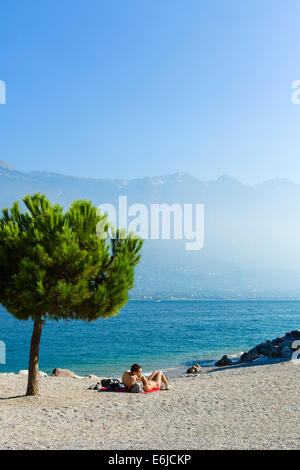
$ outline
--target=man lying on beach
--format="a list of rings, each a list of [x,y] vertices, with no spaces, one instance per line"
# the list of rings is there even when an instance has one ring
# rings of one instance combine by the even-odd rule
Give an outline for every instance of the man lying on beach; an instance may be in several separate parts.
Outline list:
[[[163,372],[155,370],[149,377],[148,380],[142,373],[142,367],[137,364],[133,364],[130,370],[125,371],[122,377],[122,381],[125,386],[130,392],[137,393],[154,389],[161,388],[162,384],[164,385],[164,390],[169,390],[169,385]]]

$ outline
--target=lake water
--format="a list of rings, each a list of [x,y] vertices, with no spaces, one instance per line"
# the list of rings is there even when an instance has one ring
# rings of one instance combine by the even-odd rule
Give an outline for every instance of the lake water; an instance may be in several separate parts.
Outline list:
[[[293,301],[137,301],[131,300],[117,316],[89,324],[81,321],[60,322],[46,321],[43,330],[40,351],[40,370],[50,373],[56,367],[71,369],[80,375],[91,373],[101,376],[118,376],[134,362],[141,363],[145,372],[155,369],[175,369],[198,362],[203,365],[211,365],[224,354],[235,356],[264,340],[271,339],[284,334],[288,331],[300,328],[300,302]],[[0,339],[6,343],[6,364],[0,364],[0,372],[17,372],[28,367],[29,348],[32,330],[32,322],[18,321],[0,306]]]

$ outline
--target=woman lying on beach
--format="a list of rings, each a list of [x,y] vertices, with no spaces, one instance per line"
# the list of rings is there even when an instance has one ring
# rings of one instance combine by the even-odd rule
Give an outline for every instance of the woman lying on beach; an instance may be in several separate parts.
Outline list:
[[[164,385],[164,390],[169,390],[169,385],[163,372],[155,370],[149,377],[148,379],[142,375],[142,367],[137,364],[133,364],[130,370],[125,371],[122,377],[122,382],[130,392],[137,393],[151,390],[157,388],[161,388],[162,382]]]

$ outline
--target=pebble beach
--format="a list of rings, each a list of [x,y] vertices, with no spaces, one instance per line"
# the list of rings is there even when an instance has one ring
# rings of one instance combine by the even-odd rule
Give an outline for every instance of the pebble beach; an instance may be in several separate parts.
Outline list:
[[[86,378],[40,377],[40,397],[25,397],[27,377],[15,374],[0,373],[0,449],[89,449],[128,450],[147,449],[159,450],[172,449],[300,449],[300,366],[290,361],[277,363],[242,365],[233,367],[208,369],[201,374],[193,376],[168,377],[172,389],[143,395],[87,390],[96,380]]]

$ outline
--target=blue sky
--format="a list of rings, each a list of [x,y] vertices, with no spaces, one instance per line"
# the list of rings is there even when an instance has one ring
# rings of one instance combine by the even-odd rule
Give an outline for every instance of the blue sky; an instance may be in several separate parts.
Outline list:
[[[296,0],[209,0],[106,0],[7,0],[1,3],[0,54],[0,79],[7,83],[7,104],[0,106],[0,157],[23,171],[44,170],[80,176],[130,178],[186,171],[204,180],[210,180],[226,173],[250,184],[276,177],[289,178],[300,183],[300,107],[291,103],[291,83],[300,78],[300,2]]]

